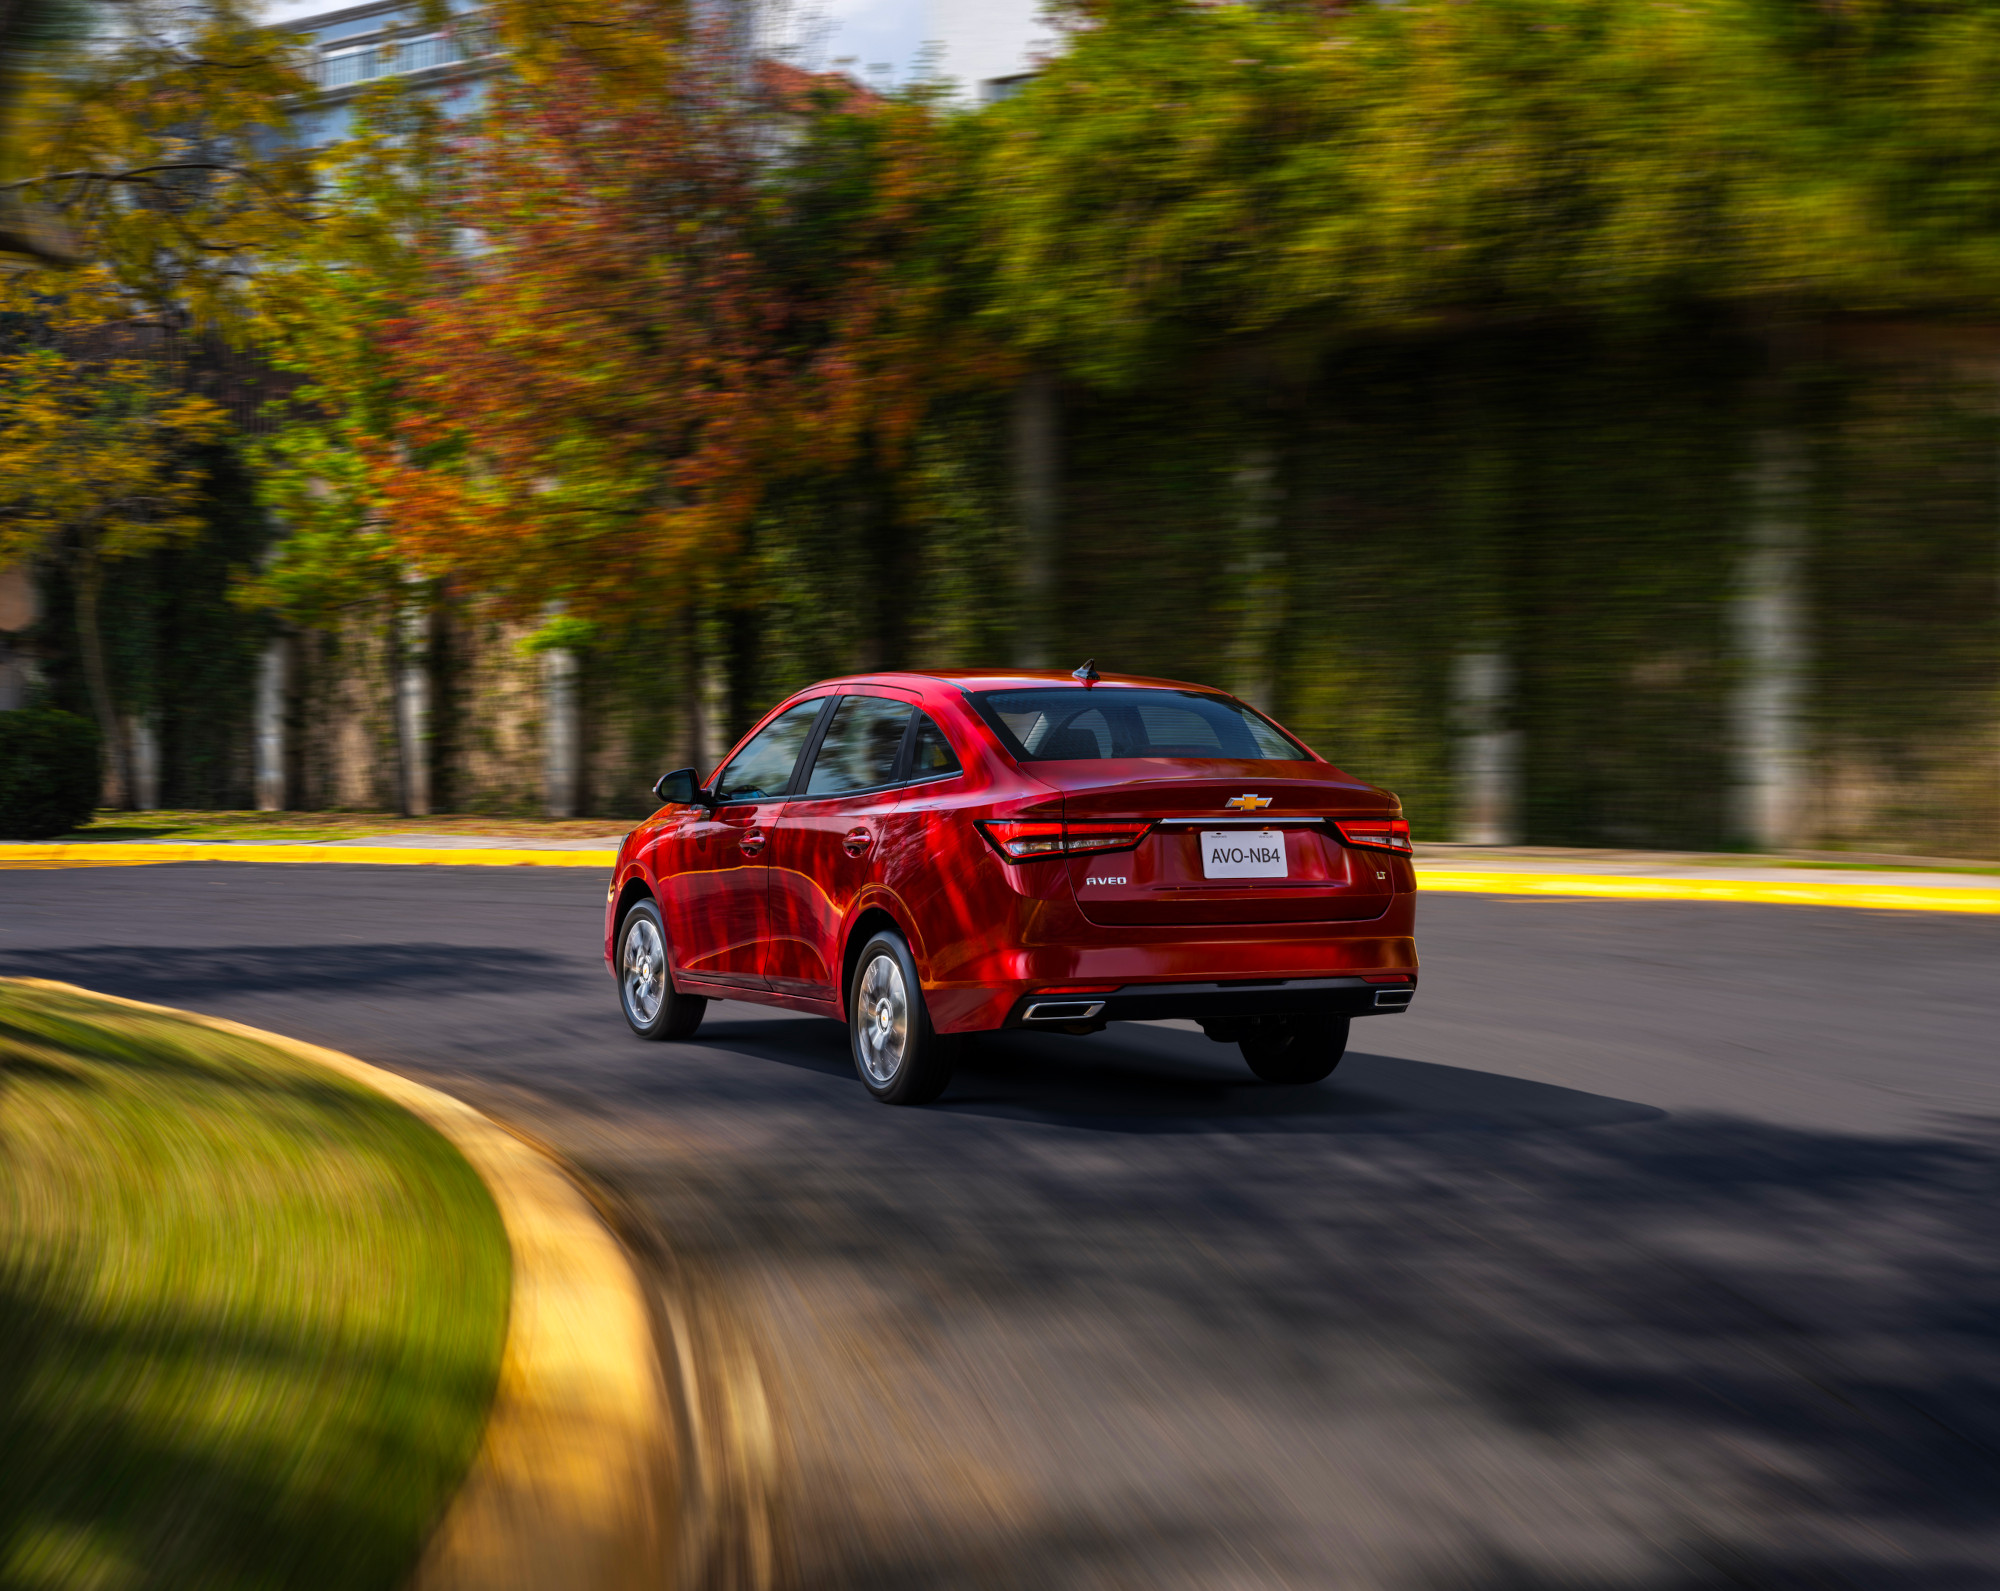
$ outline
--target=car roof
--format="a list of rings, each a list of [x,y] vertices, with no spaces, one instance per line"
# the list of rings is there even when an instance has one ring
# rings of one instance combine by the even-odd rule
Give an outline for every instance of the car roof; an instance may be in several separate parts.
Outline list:
[[[872,683],[909,686],[944,683],[969,692],[1013,688],[1085,688],[1068,670],[999,670],[888,671],[847,676],[817,682],[814,688]],[[1214,687],[1176,680],[1104,672],[1093,684],[1100,686],[1120,686],[1224,694]]]

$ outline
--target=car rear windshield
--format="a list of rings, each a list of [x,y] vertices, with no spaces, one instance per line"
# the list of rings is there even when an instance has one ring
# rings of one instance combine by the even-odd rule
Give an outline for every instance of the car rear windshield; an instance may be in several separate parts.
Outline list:
[[[1238,703],[1212,694],[1164,689],[1099,686],[971,692],[972,703],[1019,762],[1129,758],[1263,760],[1311,760],[1311,754],[1260,715]]]

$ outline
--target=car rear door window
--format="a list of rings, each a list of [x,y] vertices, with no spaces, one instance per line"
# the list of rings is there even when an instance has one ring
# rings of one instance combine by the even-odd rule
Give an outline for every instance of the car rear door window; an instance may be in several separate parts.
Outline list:
[[[905,733],[913,708],[906,702],[866,695],[843,696],[825,732],[804,792],[807,797],[838,795],[892,784]]]
[[[919,713],[912,737],[912,748],[909,777],[915,781],[961,771],[961,763],[938,727],[927,715]]]
[[[824,698],[815,698],[787,710],[758,733],[728,764],[716,781],[715,794],[724,803],[774,799],[787,794],[802,751],[825,704]]]

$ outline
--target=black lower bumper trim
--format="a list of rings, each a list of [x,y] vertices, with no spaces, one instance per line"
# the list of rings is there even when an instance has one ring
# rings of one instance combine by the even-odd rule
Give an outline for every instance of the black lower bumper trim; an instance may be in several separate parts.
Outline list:
[[[1129,985],[1114,992],[1076,996],[1027,995],[1017,1002],[1004,1026],[1033,1028],[1046,1022],[1080,1020],[1077,1015],[1056,1015],[1086,1002],[1101,1006],[1087,1018],[1093,1022],[1281,1016],[1386,1014],[1409,1007],[1416,985],[1371,983],[1360,977],[1327,978]],[[1051,1009],[1047,1018],[1031,1021],[1026,1014],[1039,1005]]]

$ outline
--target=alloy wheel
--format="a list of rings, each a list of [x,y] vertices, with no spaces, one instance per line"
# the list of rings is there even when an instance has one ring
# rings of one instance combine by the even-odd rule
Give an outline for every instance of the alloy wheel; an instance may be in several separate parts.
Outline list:
[[[666,961],[661,937],[651,918],[641,915],[635,918],[626,935],[621,962],[621,983],[629,1017],[640,1027],[649,1027],[657,1017],[667,992]]]
[[[859,985],[856,1015],[856,1031],[861,1062],[870,1080],[879,1086],[888,1086],[895,1078],[907,1051],[910,1014],[908,995],[902,971],[894,957],[880,953],[867,965]]]

